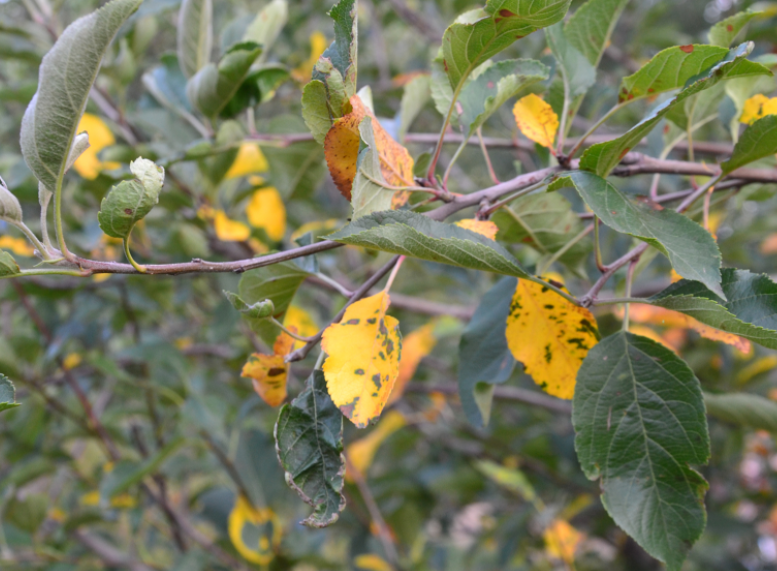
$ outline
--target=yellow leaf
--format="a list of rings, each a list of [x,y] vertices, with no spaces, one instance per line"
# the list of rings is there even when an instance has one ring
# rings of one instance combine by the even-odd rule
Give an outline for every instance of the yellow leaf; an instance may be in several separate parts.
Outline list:
[[[585,538],[583,534],[577,530],[566,521],[557,519],[552,522],[544,531],[543,536],[549,556],[562,560],[569,565],[573,565],[575,552],[581,542]]]
[[[290,239],[293,242],[299,238],[310,232],[317,234],[317,233],[326,234],[331,233],[331,231],[337,229],[341,224],[340,220],[336,219],[330,219],[323,221],[317,221],[306,223],[301,226],[291,234]]]
[[[294,329],[299,336],[304,337],[311,337],[318,334],[319,328],[316,322],[308,311],[298,306],[293,305],[288,308],[284,318],[283,324],[290,329]],[[305,344],[303,341],[295,340],[293,349],[297,349]]]
[[[81,364],[82,360],[82,356],[77,353],[70,353],[64,358],[63,363],[63,368],[66,370],[71,370],[77,367]]]
[[[214,226],[216,234],[219,240],[224,241],[244,241],[248,239],[251,232],[249,227],[241,222],[230,219],[224,212],[219,210],[215,212]]]
[[[347,446],[347,457],[349,462],[346,473],[346,479],[353,482],[353,475],[351,471],[352,468],[362,475],[366,474],[367,471],[371,465],[377,451],[383,442],[391,435],[398,430],[406,425],[406,420],[404,416],[397,411],[393,410],[386,414],[386,416],[380,420],[375,428],[366,436],[354,442]]]
[[[120,168],[121,164],[114,162],[102,162],[98,157],[99,152],[105,148],[115,144],[115,137],[101,118],[93,114],[85,113],[80,120],[77,133],[87,132],[89,136],[89,147],[74,163],[73,167],[82,177],[92,180],[96,178],[102,170],[111,170]]]
[[[354,564],[359,571],[393,571],[393,567],[378,555],[372,554],[363,554],[354,558]]]
[[[99,491],[95,490],[82,495],[80,501],[82,505],[91,507],[99,505],[100,501],[100,495]]]
[[[324,352],[328,355],[323,367],[329,393],[335,405],[359,428],[364,428],[379,417],[390,395],[399,372],[399,364],[401,352],[401,339],[398,320],[386,314],[390,301],[389,294],[383,292],[359,301],[348,307],[341,322],[328,327],[323,334],[322,345]]]
[[[496,236],[499,230],[498,226],[493,221],[485,221],[474,219],[465,219],[454,223],[459,227],[467,229],[482,235],[492,240],[496,240]]]
[[[736,377],[736,383],[739,385],[743,385],[748,383],[757,376],[770,371],[776,367],[777,367],[777,356],[770,356],[759,359],[739,372]]]
[[[739,121],[746,124],[751,124],[764,117],[770,115],[777,115],[777,97],[771,99],[762,94],[758,94],[746,101]]]
[[[315,64],[316,64],[328,45],[326,37],[323,33],[316,31],[311,34],[310,39],[311,50],[309,59],[292,71],[292,75],[299,83],[306,83],[310,81]]]
[[[402,341],[402,353],[399,366],[399,373],[388,403],[389,404],[395,402],[401,398],[404,392],[406,386],[413,377],[421,360],[429,354],[435,347],[437,340],[434,335],[434,331],[436,323],[433,321],[404,337]]]
[[[255,353],[250,356],[241,373],[243,377],[251,378],[256,392],[269,406],[276,407],[283,403],[287,396],[288,363],[283,358],[291,352],[295,340],[283,331],[276,340],[273,348],[274,354],[270,355]]]
[[[0,237],[0,249],[8,250],[17,255],[21,256],[30,257],[34,257],[34,249],[27,241],[22,238],[17,238],[5,235],[5,236]]]
[[[381,126],[370,109],[366,107],[358,95],[354,95],[350,100],[353,111],[335,121],[326,136],[324,144],[325,156],[330,173],[336,186],[347,199],[351,201],[351,191],[356,172],[356,166],[360,145],[359,123],[369,115],[372,119],[372,125],[377,152],[380,160],[382,174],[389,185],[396,186],[410,186],[414,184],[413,171],[414,162],[407,149],[393,139]],[[406,193],[398,192],[405,198],[394,201],[393,207],[401,206],[407,200]]]
[[[661,335],[653,329],[645,325],[631,324],[628,329],[631,333],[645,337],[663,345],[677,354],[685,341],[684,336],[680,337],[674,335],[667,337]],[[671,331],[684,331],[681,329]]]
[[[283,239],[286,229],[286,209],[282,199],[276,188],[272,187],[268,187],[256,191],[247,205],[246,212],[249,222],[253,227],[263,229],[271,240],[277,242]]]
[[[548,103],[535,94],[531,94],[516,102],[513,111],[517,125],[524,136],[540,145],[549,149],[553,152],[554,141],[559,127],[559,118]]]
[[[228,519],[228,534],[235,548],[243,558],[250,562],[260,565],[266,565],[271,562],[280,545],[282,534],[282,529],[277,515],[269,508],[255,509],[248,500],[239,494]]]
[[[238,153],[233,163],[225,176],[227,180],[246,176],[258,173],[266,172],[269,168],[267,160],[262,152],[258,143],[250,142],[245,142],[240,145]]]
[[[597,343],[596,320],[589,310],[574,305],[554,292],[539,284],[521,279],[518,284],[507,320],[506,336],[509,349],[517,360],[524,364],[526,371],[543,390],[556,397],[569,399],[573,397],[577,373],[589,350]]]

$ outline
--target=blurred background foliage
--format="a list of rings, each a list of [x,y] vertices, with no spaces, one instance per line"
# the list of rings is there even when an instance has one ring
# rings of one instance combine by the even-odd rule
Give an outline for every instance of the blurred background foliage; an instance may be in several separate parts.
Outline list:
[[[318,531],[299,525],[308,509],[285,484],[271,437],[278,412],[263,402],[240,372],[250,353],[267,347],[230,306],[221,290],[237,291],[240,276],[37,278],[0,283],[0,372],[15,380],[21,407],[3,414],[0,428],[0,569],[18,570],[172,569],[183,571],[248,568],[385,570],[394,568],[375,521],[375,510],[382,514],[403,568],[420,570],[509,569],[648,570],[660,567],[611,522],[598,500],[598,488],[579,471],[568,413],[511,400],[509,391],[497,394],[488,429],[474,429],[464,418],[455,391],[458,338],[479,301],[495,282],[490,275],[409,260],[396,281],[393,314],[400,318],[404,336],[427,326],[416,346],[420,363],[405,394],[370,432],[360,432],[346,422],[346,445],[355,473],[346,484],[348,507],[334,526]],[[300,90],[321,50],[333,39],[328,1],[289,1],[288,22],[264,60],[279,67],[278,81],[261,93],[262,103],[219,130],[218,140],[234,150],[198,160],[182,160],[203,134],[182,116],[190,112],[175,54],[177,0],[147,0],[121,31],[107,58],[82,125],[90,133],[93,147],[65,180],[65,221],[74,250],[102,259],[121,259],[121,246],[101,234],[95,214],[108,187],[127,176],[129,160],[141,154],[167,166],[168,182],[158,207],[134,233],[137,259],[172,263],[198,258],[234,259],[293,246],[296,239],[342,225],[351,211],[327,175],[320,146],[310,141],[285,146],[269,135],[308,133],[300,115]],[[701,471],[710,483],[708,528],[686,562],[686,570],[777,570],[777,450],[773,437],[711,421],[712,461]],[[17,141],[21,117],[36,88],[38,64],[64,25],[99,6],[95,0],[0,0],[0,173],[22,202],[29,220],[37,216],[37,185],[22,158]],[[428,70],[444,27],[473,4],[468,0],[364,0],[360,7],[359,85],[372,85],[377,115],[395,133],[406,74]],[[729,0],[641,0],[630,4],[619,24],[591,96],[587,98],[573,133],[581,134],[616,99],[619,80],[664,47],[703,41],[711,24],[754,3]],[[675,346],[708,390],[756,392],[777,399],[777,355],[763,348],[719,345],[678,324],[648,315],[640,325]],[[752,185],[713,206],[713,217],[724,259],[757,272],[777,273],[777,200],[774,187]],[[308,280],[295,295],[286,320],[310,335],[329,322],[345,301],[325,284]],[[346,248],[317,256],[319,270],[352,290],[389,258]],[[214,3],[215,52],[221,53],[239,39],[263,1],[221,0]],[[477,146],[467,150],[452,174],[463,193],[491,183]],[[496,174],[505,178],[546,165],[548,155],[493,149]],[[754,21],[746,37],[757,42],[755,55],[777,51],[777,17]],[[667,261],[654,258],[638,284],[643,293],[655,293],[669,283]],[[728,142],[732,103],[723,100],[720,118],[697,133],[697,140]],[[504,56],[549,59],[539,32],[507,49]],[[507,105],[483,129],[487,136],[513,138],[517,133]],[[0,246],[23,259],[33,253],[16,231],[0,224]],[[442,119],[428,103],[412,126],[411,133],[436,133]],[[316,356],[290,367],[289,395],[298,394]],[[633,106],[608,127],[616,133],[640,120],[648,103]],[[625,253],[631,241],[603,230],[606,258]],[[506,386],[536,390],[530,378],[517,371]],[[151,80],[174,104],[167,109],[148,91]],[[645,180],[634,178],[621,185],[627,191],[645,194]],[[415,158],[430,150],[433,142],[407,142]],[[619,327],[614,316],[597,313],[603,332]],[[663,177],[666,191],[684,189],[681,177]],[[520,247],[515,254],[531,265],[538,255]],[[203,542],[181,532],[181,525],[195,527]],[[114,445],[118,463],[105,449]]]

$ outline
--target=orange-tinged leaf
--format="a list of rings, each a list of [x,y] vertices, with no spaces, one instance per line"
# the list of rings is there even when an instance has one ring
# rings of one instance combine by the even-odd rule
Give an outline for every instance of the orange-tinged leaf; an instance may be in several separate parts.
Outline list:
[[[436,323],[433,321],[414,331],[402,339],[402,352],[399,367],[399,373],[388,403],[391,404],[401,398],[407,385],[412,379],[422,359],[428,355],[434,348],[437,342],[434,332]]]
[[[322,345],[324,352],[328,355],[323,367],[329,393],[335,405],[359,428],[364,428],[379,417],[391,393],[398,375],[401,350],[401,339],[398,320],[385,314],[390,304],[389,294],[382,292],[371,297],[359,301],[348,307],[341,322],[328,327],[323,334]]]
[[[564,520],[556,519],[543,531],[543,536],[548,553],[553,557],[564,561],[569,565],[573,564],[576,550],[584,538],[584,535]]]
[[[282,240],[285,234],[286,228],[286,209],[280,194],[276,188],[272,187],[268,187],[255,191],[246,207],[246,212],[249,222],[253,227],[263,229],[271,240],[278,242]]]
[[[377,451],[383,442],[395,432],[407,424],[405,417],[398,411],[392,410],[385,415],[368,435],[348,445],[346,451],[349,463],[346,472],[347,481],[353,481],[352,469],[364,476],[371,465]]]
[[[516,102],[513,111],[517,126],[524,136],[542,146],[553,150],[554,143],[559,126],[559,118],[550,105],[537,95],[530,94]]]
[[[771,99],[762,94],[758,94],[747,100],[744,105],[742,114],[740,118],[740,122],[750,125],[756,121],[768,115],[777,115],[777,97]]]
[[[219,210],[215,212],[214,221],[214,227],[216,235],[220,241],[244,241],[248,239],[251,232],[249,227],[241,222],[230,219],[224,212]]]
[[[235,548],[243,558],[250,562],[260,565],[267,565],[271,562],[279,548],[282,537],[282,527],[276,514],[269,508],[255,508],[243,495],[238,495],[236,502],[228,518],[228,534]]]
[[[81,117],[76,133],[88,132],[89,138],[89,146],[74,163],[73,167],[83,178],[95,180],[101,171],[120,168],[121,164],[114,162],[102,162],[98,157],[99,152],[115,143],[115,137],[108,127],[101,118],[92,114],[86,113]]]
[[[407,149],[393,139],[381,126],[370,109],[366,107],[357,94],[349,99],[353,110],[336,121],[327,134],[324,143],[325,156],[330,173],[336,186],[347,199],[351,201],[351,191],[356,172],[360,141],[359,125],[366,116],[372,117],[372,127],[383,176],[388,184],[394,186],[410,186],[414,184],[413,171],[414,162]],[[407,201],[406,197],[398,199],[402,204]]]
[[[507,321],[506,335],[508,346],[514,357],[525,366],[526,371],[543,390],[556,397],[569,399],[573,397],[577,373],[588,352],[597,342],[596,320],[589,310],[574,305],[543,285],[520,278],[511,306]]]
[[[743,385],[749,383],[752,379],[777,367],[777,356],[771,355],[757,360],[740,371],[736,377],[736,383],[739,385]]]
[[[492,240],[496,240],[496,236],[499,230],[498,226],[493,221],[485,221],[474,219],[465,219],[454,223],[459,227],[467,229],[482,235]]]
[[[286,400],[287,394],[288,365],[283,358],[292,351],[295,340],[283,331],[276,340],[273,348],[274,354],[270,355],[255,353],[250,356],[241,373],[243,377],[251,378],[256,392],[267,404],[275,408]]]
[[[631,333],[645,337],[663,345],[669,349],[677,353],[684,343],[685,338],[683,329],[673,329],[669,331],[673,332],[679,331],[684,334],[680,337],[674,336],[666,337],[661,335],[653,329],[645,325],[635,324],[630,324],[629,330]]]

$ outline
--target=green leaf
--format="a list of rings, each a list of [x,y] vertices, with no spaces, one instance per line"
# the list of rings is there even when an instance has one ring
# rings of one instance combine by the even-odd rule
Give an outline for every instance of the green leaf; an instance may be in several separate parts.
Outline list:
[[[506,336],[506,324],[512,301],[517,285],[517,279],[510,277],[504,277],[499,280],[494,287],[484,295],[470,322],[463,331],[459,346],[458,386],[462,407],[470,423],[479,428],[484,427],[489,423],[477,399],[476,392],[479,384],[486,384],[492,389],[487,395],[489,404],[493,397],[493,386],[507,381],[512,375],[516,362],[507,345]]]
[[[233,164],[239,152],[239,144],[245,139],[246,134],[240,122],[233,120],[228,120],[221,124],[217,133],[215,146],[208,142],[203,145],[203,151],[207,154],[211,153],[214,147],[218,149],[225,149],[224,152],[198,160],[198,167],[216,189],[221,183]],[[196,148],[187,151],[195,155]]]
[[[708,414],[725,422],[749,428],[777,433],[777,403],[758,395],[745,393],[715,394],[705,393],[704,398]]]
[[[549,191],[571,184],[576,188],[585,202],[604,223],[617,231],[640,239],[656,248],[668,257],[674,268],[681,276],[701,282],[721,297],[725,297],[721,285],[721,256],[714,238],[701,226],[687,217],[672,210],[655,207],[635,200],[621,192],[606,180],[592,173],[578,171],[564,176],[552,184]]]
[[[23,215],[21,205],[19,201],[13,193],[0,182],[0,220],[12,223],[17,222],[22,222]]]
[[[467,137],[471,137],[507,100],[515,96],[523,89],[537,82],[546,80],[549,75],[549,70],[545,65],[535,60],[518,59],[502,61],[489,67],[464,87],[461,92],[458,101],[461,105],[460,122]]]
[[[249,306],[268,301],[275,307],[273,316],[281,322],[294,296],[301,285],[310,274],[292,262],[284,262],[282,263],[251,270],[243,274],[239,283],[239,297]],[[251,321],[252,328],[268,345],[272,345],[279,332],[277,327],[266,321]]]
[[[322,81],[326,85],[330,104],[330,109],[335,118],[341,117],[344,112],[343,106],[356,92],[358,41],[358,22],[356,10],[356,0],[341,0],[330,10],[329,15],[334,22],[334,28],[335,40],[324,52],[315,67],[312,78]]]
[[[188,78],[192,77],[209,63],[213,46],[213,36],[212,27],[213,15],[212,0],[183,0],[179,14],[177,37],[178,58],[181,69]]]
[[[12,382],[8,378],[1,374],[0,375],[0,412],[21,406],[15,402],[15,388]]]
[[[187,85],[187,95],[191,103],[205,115],[212,118],[218,115],[230,101],[242,84],[254,62],[262,51],[261,47],[253,43],[240,43],[232,47],[222,58],[218,64],[209,63],[190,79]]]
[[[101,228],[106,235],[116,238],[127,239],[136,223],[145,217],[159,201],[159,195],[164,182],[164,167],[159,167],[150,160],[139,158],[130,164],[130,170],[135,175],[135,179],[128,181],[123,181],[113,187],[102,201],[98,219]]]
[[[142,0],[113,0],[98,10],[73,22],[62,34],[53,47],[44,58],[40,68],[38,89],[27,109],[22,120],[20,143],[25,160],[36,178],[51,192],[56,192],[65,173],[71,146],[80,120],[103,57],[115,34],[127,19],[138,7]]]
[[[309,141],[283,147],[266,146],[262,149],[269,163],[272,186],[277,188],[284,200],[292,198],[303,198],[311,195],[319,186],[324,176],[327,172],[322,145],[314,141]],[[271,119],[267,129],[267,133],[284,134],[298,133],[306,128],[300,116],[288,115],[282,115]]]
[[[262,323],[275,314],[275,306],[271,300],[264,300],[251,304],[246,303],[240,296],[232,292],[224,291],[225,296],[232,305],[250,325],[253,330],[257,329]]]
[[[676,95],[655,108],[641,122],[621,136],[609,142],[594,145],[587,150],[581,159],[580,168],[593,172],[601,176],[607,176],[630,150],[636,146],[674,107],[696,94],[713,87],[724,80],[755,75],[771,75],[769,69],[762,65],[744,60],[753,48],[753,44],[743,44],[737,48],[731,50],[723,59],[700,75],[692,77],[690,83]],[[654,74],[664,77],[658,70],[654,70]],[[650,83],[649,78],[639,85]]]
[[[527,273],[507,250],[497,243],[474,232],[453,225],[435,221],[426,216],[406,211],[375,212],[353,222],[336,233],[329,235],[328,239],[343,243],[455,266],[517,277],[528,277]]]
[[[683,280],[673,284],[663,291],[648,300],[651,304],[683,313],[705,324],[720,330],[737,335],[771,349],[777,349],[777,285],[768,276],[755,274],[748,271],[727,268],[722,271],[722,288],[726,301],[697,281]]]
[[[449,110],[453,100],[453,92],[444,65],[441,48],[440,53],[430,64],[431,74],[430,93],[436,109],[443,117],[447,116]],[[458,117],[455,113],[451,115],[451,125],[454,127],[458,126]]]
[[[263,7],[252,22],[248,27],[243,37],[243,42],[252,42],[258,44],[263,47],[263,52],[266,54],[274,43],[288,20],[288,5],[287,0],[273,0]]]
[[[666,118],[671,121],[683,131],[687,131],[713,117],[717,118],[719,114],[719,107],[725,95],[725,84],[718,84],[712,88],[701,92],[696,95],[685,100],[682,104],[674,105],[671,110],[667,113]]]
[[[488,0],[485,9],[473,10],[461,15],[458,20],[445,31],[442,44],[444,63],[453,92],[458,93],[474,69],[515,42],[519,39],[562,20],[569,8],[571,0]]]
[[[491,461],[485,460],[477,460],[474,465],[482,474],[500,486],[518,495],[527,501],[534,503],[537,499],[537,495],[531,483],[524,473],[517,469],[513,468],[509,468]]]
[[[727,174],[750,163],[777,153],[777,115],[768,115],[756,121],[745,130],[739,139],[729,160],[723,163],[721,167],[723,174]]]
[[[314,138],[319,144],[323,145],[325,137],[332,124],[327,103],[327,92],[325,84],[319,80],[313,80],[304,86],[302,97],[302,115],[305,122],[312,134]]]
[[[584,55],[594,67],[598,67],[599,63],[617,22],[629,0],[589,0],[574,13],[567,23],[564,31],[568,42]]]
[[[4,250],[0,250],[0,278],[7,277],[19,274],[20,269],[17,263],[11,254]]]
[[[147,476],[157,471],[166,459],[185,443],[185,438],[178,437],[167,444],[154,455],[140,462],[126,461],[119,462],[114,468],[102,481],[100,485],[100,494],[103,499],[108,500],[124,492]]]
[[[399,111],[399,119],[398,138],[401,143],[404,139],[411,125],[426,105],[431,97],[431,76],[424,74],[416,76],[405,85]]]
[[[666,563],[670,571],[679,571],[688,549],[703,533],[706,520],[703,499],[708,484],[689,464],[705,464],[711,454],[701,386],[690,368],[670,350],[651,340],[627,333],[618,333],[602,341],[590,351],[578,374],[573,406],[572,420],[576,432],[575,447],[583,470],[589,479],[601,479],[602,499],[605,508],[617,524],[640,544],[649,554]]]
[[[709,40],[710,44],[727,48],[731,45],[736,37],[751,20],[762,15],[762,12],[747,10],[736,14],[717,23],[712,27],[709,33]]]
[[[585,94],[596,81],[596,70],[583,53],[573,46],[567,39],[563,23],[559,23],[545,29],[545,34],[548,45],[557,61],[558,66],[563,77],[566,99],[570,101],[578,96]]]
[[[254,69],[245,79],[233,97],[219,114],[223,118],[229,118],[234,117],[248,108],[268,101],[273,98],[278,87],[290,78],[290,72],[286,67],[278,64],[266,64]]]
[[[281,465],[286,473],[286,482],[303,500],[314,508],[313,513],[301,523],[313,527],[325,527],[337,521],[340,513],[345,507],[345,499],[342,494],[345,469],[345,458],[343,454],[343,415],[332,401],[328,393],[323,371],[315,369],[307,383],[307,388],[295,399],[281,409],[275,429],[276,448]]]
[[[373,179],[385,183],[381,168],[380,159],[374,137],[371,117],[366,117],[360,122],[359,129],[362,145],[357,162],[357,170],[353,185],[351,202],[353,209],[352,220],[357,220],[374,212],[387,210],[391,209],[394,192],[374,183]]]

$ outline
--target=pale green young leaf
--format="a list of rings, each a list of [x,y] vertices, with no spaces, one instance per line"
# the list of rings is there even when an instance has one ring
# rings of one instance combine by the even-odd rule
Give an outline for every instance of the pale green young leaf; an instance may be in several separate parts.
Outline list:
[[[242,40],[244,42],[252,42],[260,45],[265,55],[277,39],[288,19],[288,4],[287,0],[273,0],[262,8],[255,18],[247,28]]]
[[[327,238],[339,242],[440,263],[516,277],[529,277],[527,273],[507,250],[497,243],[481,235],[454,225],[435,221],[426,216],[407,211],[388,211],[374,213],[353,222]]]
[[[0,277],[6,277],[16,275],[21,271],[16,261],[10,253],[4,250],[0,250]]]
[[[629,0],[587,0],[572,16],[567,22],[564,30],[567,41],[586,57],[591,64],[597,68],[617,22]]]
[[[245,302],[240,296],[232,292],[224,291],[224,295],[232,305],[234,309],[241,313],[242,316],[248,320],[266,319],[273,316],[275,309],[273,302],[270,300],[263,300],[250,305]]]
[[[572,422],[576,433],[575,446],[583,471],[591,479],[599,479],[604,506],[615,522],[651,555],[666,563],[669,571],[679,571],[690,547],[702,534],[707,520],[702,498],[708,486],[703,477],[689,465],[707,463],[710,455],[710,444],[700,383],[686,363],[670,350],[652,340],[623,332],[604,339],[589,352],[578,373],[573,406]]]
[[[721,167],[724,174],[730,173],[741,167],[753,162],[777,153],[777,115],[768,115],[756,121],[746,129],[739,139],[729,160],[723,163]]]
[[[391,210],[394,192],[376,184],[373,180],[385,182],[381,167],[380,159],[375,141],[372,125],[372,119],[368,116],[363,119],[359,126],[362,148],[359,153],[357,164],[357,171],[353,182],[351,203],[353,208],[352,220],[357,220],[374,212],[387,210]]]
[[[212,0],[183,0],[179,14],[177,36],[178,59],[180,66],[186,77],[192,77],[209,63],[213,46],[213,33],[212,29],[213,15]]]
[[[123,181],[112,188],[102,202],[98,218],[100,226],[104,233],[111,237],[124,239],[128,238],[135,224],[146,216],[158,202],[160,192],[164,182],[164,167],[159,167],[150,160],[140,158],[130,163],[130,170],[135,176],[134,180]]]
[[[20,202],[14,194],[0,182],[0,220],[1,220],[13,223],[22,221],[23,215]]]
[[[261,47],[254,43],[242,43],[234,46],[224,55],[218,64],[209,63],[190,79],[187,85],[187,95],[191,103],[205,115],[213,119],[219,114],[235,95],[249,72],[252,65],[262,51]]]
[[[545,29],[545,34],[548,45],[556,60],[564,80],[565,95],[568,101],[587,92],[596,80],[596,70],[583,53],[581,52],[569,42],[565,32],[563,23],[560,22]]]
[[[0,375],[0,413],[19,406],[15,400],[15,388],[12,382],[8,378],[1,374]]]
[[[742,393],[711,394],[706,392],[704,399],[708,414],[713,417],[730,424],[757,430],[765,430],[777,434],[777,403],[761,396],[753,394]]]
[[[717,23],[712,27],[709,33],[709,40],[710,44],[727,48],[732,44],[734,40],[749,22],[753,19],[762,15],[762,12],[747,10],[736,14]]]
[[[447,115],[453,100],[453,90],[444,67],[442,52],[430,63],[431,71],[431,79],[430,88],[431,96],[437,111],[444,117]],[[451,124],[454,128],[458,126],[458,116],[454,112],[451,116]]]
[[[687,217],[672,210],[653,206],[637,201],[623,193],[606,180],[590,172],[578,171],[563,176],[551,185],[550,190],[570,185],[575,187],[583,199],[603,223],[617,231],[630,235],[643,241],[658,249],[668,257],[675,270],[683,277],[701,282],[721,297],[725,297],[721,284],[721,256],[714,238],[701,226]]]
[[[22,119],[20,142],[23,155],[30,169],[38,180],[51,192],[56,191],[64,175],[76,131],[104,55],[117,31],[138,7],[143,0],[113,0],[98,10],[73,22],[62,34],[43,60],[39,72],[38,88]]]
[[[341,0],[328,12],[334,23],[335,41],[325,50],[314,69],[313,78],[321,81],[326,85],[330,100],[330,108],[337,118],[343,115],[342,103],[346,102],[356,93],[357,71],[358,36],[358,24],[356,0]]]
[[[471,137],[488,119],[492,115],[509,99],[515,96],[523,89],[533,84],[548,79],[549,70],[545,65],[535,60],[518,59],[501,61],[487,68],[463,88],[458,100],[461,105],[460,122],[467,137]]]
[[[404,89],[399,112],[399,119],[398,138],[401,143],[405,137],[411,125],[429,101],[431,97],[431,76],[424,74],[415,77],[406,84]]]
[[[331,127],[332,122],[327,104],[327,92],[325,84],[319,80],[313,80],[304,86],[302,96],[302,115],[305,122],[317,142],[323,145],[325,136]]]

